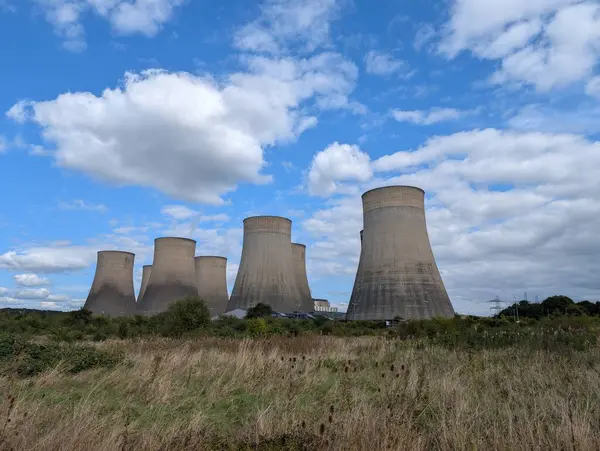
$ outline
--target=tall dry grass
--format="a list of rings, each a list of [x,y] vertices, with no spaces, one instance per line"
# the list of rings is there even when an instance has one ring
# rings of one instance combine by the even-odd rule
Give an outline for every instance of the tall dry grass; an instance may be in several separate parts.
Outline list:
[[[32,379],[0,378],[0,390],[4,399],[0,412],[0,448],[20,450],[222,450],[233,449],[424,450],[600,450],[600,353],[597,347],[583,352],[536,352],[524,349],[452,351],[415,342],[402,342],[370,337],[350,339],[309,336],[244,341],[211,339],[188,341],[159,340],[106,342],[98,346],[126,351],[126,362],[110,370],[94,370],[72,375],[58,367]]]

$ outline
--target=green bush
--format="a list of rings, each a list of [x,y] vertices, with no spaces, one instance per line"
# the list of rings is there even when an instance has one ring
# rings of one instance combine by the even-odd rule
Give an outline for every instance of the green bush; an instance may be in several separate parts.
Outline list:
[[[166,312],[156,316],[162,321],[161,333],[166,336],[177,337],[196,331],[202,328],[206,328],[211,322],[209,310],[203,301],[198,298],[190,298],[183,299],[172,304]]]

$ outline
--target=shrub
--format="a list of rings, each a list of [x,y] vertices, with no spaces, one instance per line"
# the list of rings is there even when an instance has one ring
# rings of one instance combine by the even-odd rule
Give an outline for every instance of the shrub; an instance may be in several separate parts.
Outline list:
[[[247,319],[256,318],[271,317],[273,311],[271,306],[263,303],[259,303],[254,306],[248,309],[246,316]]]
[[[168,310],[164,313],[156,316],[158,320],[162,320],[162,324],[161,331],[163,335],[178,337],[210,325],[210,314],[209,310],[203,301],[198,298],[188,297],[176,302],[170,306]]]

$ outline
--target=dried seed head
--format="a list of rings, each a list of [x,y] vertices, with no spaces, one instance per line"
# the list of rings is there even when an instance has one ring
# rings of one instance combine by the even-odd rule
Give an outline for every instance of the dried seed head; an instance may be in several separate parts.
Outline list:
[[[331,414],[333,414],[335,409],[334,410],[334,405],[330,405],[330,409],[329,410]]]
[[[325,431],[325,425],[326,424],[322,423],[320,425],[320,435],[323,435]]]

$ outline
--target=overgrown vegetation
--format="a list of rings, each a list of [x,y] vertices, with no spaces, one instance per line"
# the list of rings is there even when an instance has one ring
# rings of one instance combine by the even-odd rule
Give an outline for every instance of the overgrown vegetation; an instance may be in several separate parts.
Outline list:
[[[543,302],[544,315],[529,315],[519,302],[519,321],[513,313],[492,318],[463,317],[401,322],[389,328],[385,323],[273,318],[268,309],[258,305],[246,319],[226,318],[211,322],[205,304],[197,299],[186,299],[174,304],[166,313],[152,317],[98,318],[83,310],[68,313],[8,310],[0,311],[0,392],[5,398],[0,407],[0,449],[63,450],[166,450],[343,450],[552,449],[571,450],[600,449],[600,391],[600,348],[597,342],[600,317],[571,308],[575,304],[557,296]]]
[[[93,348],[111,355],[118,349],[125,357],[120,365],[95,367],[75,374],[59,366],[26,378],[1,375],[0,390],[6,398],[1,401],[0,448],[36,450],[170,450],[404,450],[431,451],[455,449],[499,450],[527,449],[594,450],[600,448],[600,391],[600,349],[592,345],[581,351],[566,347],[561,352],[517,346],[494,349],[448,349],[421,339],[401,340],[378,337],[343,338],[301,334],[298,338],[281,337],[235,340],[210,337],[190,339],[153,338],[134,340],[106,340]]]

